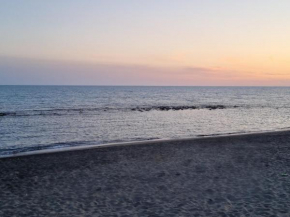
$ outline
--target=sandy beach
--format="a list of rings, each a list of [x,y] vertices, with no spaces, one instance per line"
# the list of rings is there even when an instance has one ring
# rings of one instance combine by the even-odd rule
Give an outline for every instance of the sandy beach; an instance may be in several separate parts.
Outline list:
[[[147,143],[69,151],[0,159],[1,172],[0,177],[0,216],[137,216],[282,216],[290,216],[290,131],[228,136],[175,141],[159,141]]]

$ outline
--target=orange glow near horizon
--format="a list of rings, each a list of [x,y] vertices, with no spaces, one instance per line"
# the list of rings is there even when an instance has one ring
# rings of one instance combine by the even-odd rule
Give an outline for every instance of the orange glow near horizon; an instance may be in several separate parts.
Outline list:
[[[27,73],[37,67],[39,71],[31,74],[31,81],[34,81],[42,67],[55,70],[67,77],[67,72],[58,70],[74,65],[82,66],[84,71],[74,75],[77,81],[82,80],[89,83],[94,80],[97,85],[103,78],[106,84],[119,84],[114,76],[122,75],[128,84],[169,85],[290,85],[290,14],[287,10],[290,6],[290,2],[280,2],[269,0],[253,2],[249,0],[229,2],[224,0],[218,1],[162,1],[158,2],[151,0],[139,4],[130,0],[123,4],[116,2],[101,1],[97,3],[91,1],[71,2],[68,7],[67,0],[55,1],[51,4],[43,2],[35,2],[31,0],[30,4],[15,9],[15,5],[8,2],[4,4],[0,19],[0,59],[11,59],[10,63],[1,67],[0,78],[7,83],[19,83],[16,77],[20,77],[24,72],[12,70],[11,61],[23,63],[23,59],[29,59],[27,66]],[[15,75],[7,74],[8,65]],[[105,70],[107,74],[105,79],[101,70]],[[55,62],[59,62],[58,66],[55,69]],[[46,61],[39,64],[41,59]],[[85,71],[90,68],[89,72]]]

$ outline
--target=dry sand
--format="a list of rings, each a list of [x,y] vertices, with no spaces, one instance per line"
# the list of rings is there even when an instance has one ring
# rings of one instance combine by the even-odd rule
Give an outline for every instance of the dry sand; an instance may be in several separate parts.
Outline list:
[[[0,216],[102,216],[248,216],[290,216],[290,132],[274,132],[272,133],[221,137],[182,141],[167,141],[136,145],[119,146],[20,157],[0,159]]]

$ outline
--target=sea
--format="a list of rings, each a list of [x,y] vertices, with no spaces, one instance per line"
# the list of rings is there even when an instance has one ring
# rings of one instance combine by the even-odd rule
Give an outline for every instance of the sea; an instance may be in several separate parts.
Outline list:
[[[169,87],[147,86],[0,86],[0,156],[5,156],[17,153],[46,149],[52,149],[88,145],[92,145],[161,139],[171,139],[254,132],[284,130],[290,128],[290,87]]]

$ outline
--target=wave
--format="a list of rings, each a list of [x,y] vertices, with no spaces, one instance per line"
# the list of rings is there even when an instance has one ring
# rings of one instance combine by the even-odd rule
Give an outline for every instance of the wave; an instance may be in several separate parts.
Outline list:
[[[67,143],[63,142],[46,145],[33,146],[29,147],[14,148],[10,148],[0,149],[0,156],[7,156],[20,153],[36,151],[43,150],[57,149],[62,148],[79,146],[83,145],[87,145],[91,144],[91,142],[83,141],[78,141],[76,142],[71,142]],[[94,144],[99,144],[95,142],[94,142]]]
[[[138,138],[123,140],[99,141],[100,142],[94,141],[82,141],[66,142],[68,143],[63,142],[46,145],[33,146],[29,147],[15,148],[0,149],[0,158],[3,158],[17,156],[21,156],[24,152],[24,154],[33,155],[37,153],[37,151],[48,151],[43,153],[48,153],[53,150],[57,152],[64,150],[76,150],[75,148],[83,149],[87,149],[89,146],[93,147],[100,146],[123,145],[125,144],[128,145],[140,142],[142,143],[151,141],[160,142],[168,142],[179,141],[192,140],[202,138],[211,138],[215,139],[220,137],[237,136],[245,136],[254,135],[269,134],[285,132],[289,132],[290,127],[285,128],[279,128],[275,130],[248,131],[241,131],[224,133],[210,134],[201,134],[189,137],[161,138],[156,137],[148,138]]]
[[[160,111],[167,111],[196,110],[203,109],[212,110],[234,108],[242,107],[236,105],[232,106],[220,105],[207,105],[189,106],[183,105],[185,106],[145,106],[141,107],[137,106],[138,107],[121,108],[111,107],[89,108],[61,108],[57,109],[35,110],[28,110],[8,112],[0,112],[0,117],[11,116],[59,116],[75,114],[90,114],[96,112],[122,111],[127,112],[132,111],[137,112]]]
[[[126,142],[133,142],[144,141],[157,140],[161,138],[155,137],[151,137],[149,138],[136,138],[120,140],[111,140],[105,141],[107,140],[99,141],[81,141],[63,142],[55,143],[44,145],[38,145],[26,147],[16,147],[6,148],[0,149],[0,158],[4,156],[12,156],[16,154],[31,152],[37,151],[48,150],[61,149],[65,148],[78,147],[87,146],[94,145],[92,146],[100,145],[116,143],[116,144]]]

